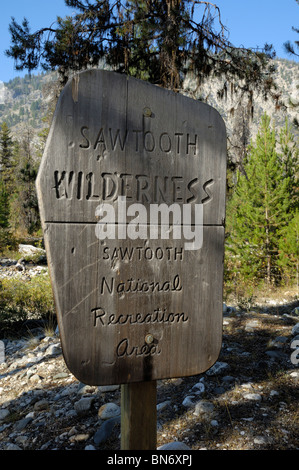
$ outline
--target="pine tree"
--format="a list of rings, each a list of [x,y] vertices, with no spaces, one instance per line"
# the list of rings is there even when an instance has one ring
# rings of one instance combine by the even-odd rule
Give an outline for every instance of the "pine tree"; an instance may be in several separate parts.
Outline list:
[[[284,127],[280,131],[279,137],[280,151],[280,159],[284,170],[284,174],[288,179],[288,191],[290,199],[290,211],[296,211],[299,207],[299,152],[298,143],[295,139],[293,132],[288,119],[286,119]]]
[[[11,188],[11,182],[13,171],[14,142],[13,141],[10,130],[5,122],[3,122],[1,127],[0,136],[0,154],[1,172],[1,176],[3,181],[6,186],[6,191],[9,192]]]
[[[290,284],[296,282],[297,288],[299,287],[299,210],[297,210],[287,226],[282,229],[280,238],[279,247],[279,264],[283,269],[285,281]]]
[[[10,201],[11,214],[10,217],[10,225],[14,232],[23,235],[31,235],[40,229],[40,222],[35,183],[38,167],[38,162],[34,157],[34,151],[32,139],[33,134],[32,129],[28,127],[20,137],[18,148],[17,161],[15,172],[15,183],[14,190],[11,196]]]
[[[276,149],[277,144],[275,133],[270,126],[270,119],[265,113],[261,120],[260,128],[255,141],[249,148],[248,154],[244,163],[244,172],[239,172],[235,191],[228,204],[227,213],[228,218],[227,229],[229,233],[228,252],[236,261],[240,274],[245,277],[266,279],[268,284],[278,280],[280,273],[278,260],[279,252],[279,238],[281,229],[285,227],[290,217],[290,199],[289,195],[290,179],[285,173]]]
[[[185,0],[116,0],[112,2],[105,0],[65,0],[65,4],[72,8],[73,15],[62,18],[58,17],[56,23],[32,33],[27,18],[19,25],[13,17],[10,27],[12,45],[5,53],[14,59],[17,70],[33,71],[41,65],[45,70],[52,69],[58,70],[63,84],[72,73],[92,67],[99,67],[102,60],[116,71],[147,80],[157,85],[177,91],[181,89],[182,84],[187,72],[193,72],[198,84],[208,77],[224,77],[222,96],[231,84],[243,94],[247,94],[251,99],[253,91],[259,90],[263,95],[271,95],[275,100],[279,100],[273,77],[273,65],[269,59],[273,57],[272,46],[267,45],[261,50],[253,50],[235,46],[229,41],[227,31],[222,22],[219,6],[207,1]]]
[[[6,190],[5,185],[2,179],[0,177],[0,228],[7,229],[9,226],[9,196]]]

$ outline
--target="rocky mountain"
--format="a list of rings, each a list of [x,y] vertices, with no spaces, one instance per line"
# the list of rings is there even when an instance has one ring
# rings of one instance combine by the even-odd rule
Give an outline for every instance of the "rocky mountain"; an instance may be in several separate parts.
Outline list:
[[[13,135],[17,137],[22,128],[30,126],[37,134],[44,128],[48,126],[48,122],[45,120],[51,108],[51,102],[53,95],[57,78],[56,73],[44,73],[36,75],[27,75],[23,78],[18,77],[6,83],[0,82],[0,123],[6,122]]]
[[[6,83],[0,82],[0,123],[5,121],[15,136],[19,134],[22,127],[30,125],[37,133],[49,125],[45,119],[46,115],[51,116],[51,111],[57,88],[57,73],[43,73],[38,75],[27,75],[23,78],[16,78]],[[274,61],[277,68],[276,81],[278,88],[282,93],[282,100],[286,106],[276,110],[274,103],[270,99],[265,102],[261,96],[254,96],[254,113],[253,120],[245,123],[248,128],[247,136],[249,139],[255,135],[258,127],[261,114],[266,111],[274,120],[275,124],[278,128],[284,124],[287,115],[292,123],[298,112],[298,108],[291,107],[290,102],[299,103],[299,63],[283,59]],[[205,83],[199,92],[196,92],[192,78],[188,78],[185,82],[183,92],[197,99],[203,100],[217,109],[225,120],[229,136],[236,133],[236,122],[242,114],[242,107],[236,107],[238,97],[228,93],[226,99],[220,99],[217,94],[220,86],[220,82],[210,80]],[[235,113],[230,112],[235,107]],[[294,131],[299,135],[299,130]]]
[[[255,93],[253,97],[253,114],[251,118],[246,111],[247,104],[244,100],[240,102],[240,97],[230,92],[228,83],[228,90],[226,98],[220,98],[217,92],[223,85],[223,80],[207,81],[199,91],[195,91],[194,82],[190,77],[185,83],[185,93],[197,99],[201,99],[217,109],[225,121],[230,144],[232,149],[231,153],[232,160],[238,160],[240,157],[236,148],[243,145],[247,146],[255,137],[258,130],[261,117],[265,111],[271,117],[276,130],[278,130],[285,125],[286,117],[292,125],[296,118],[298,121],[299,87],[299,63],[283,59],[279,59],[274,61],[276,67],[275,80],[277,88],[277,92],[281,94],[280,99],[281,106],[277,107],[275,102],[270,98],[266,100],[261,96]],[[299,128],[294,125],[293,130],[294,135],[298,138],[299,134]]]

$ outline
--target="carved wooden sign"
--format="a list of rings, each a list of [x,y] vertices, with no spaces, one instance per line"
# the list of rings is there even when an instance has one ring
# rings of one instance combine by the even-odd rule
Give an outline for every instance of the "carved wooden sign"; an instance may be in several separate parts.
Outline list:
[[[64,357],[71,372],[82,382],[94,385],[117,384],[194,375],[205,371],[217,360],[222,340],[222,297],[224,241],[226,158],[226,131],[221,117],[212,107],[147,83],[108,71],[93,70],[78,74],[64,89],[57,105],[37,180],[37,190]]]

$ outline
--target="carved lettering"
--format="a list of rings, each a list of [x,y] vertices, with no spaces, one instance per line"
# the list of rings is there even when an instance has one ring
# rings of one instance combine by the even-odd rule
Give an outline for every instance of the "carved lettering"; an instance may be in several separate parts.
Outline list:
[[[86,151],[92,149],[103,154],[105,150],[112,152],[118,150],[124,151],[128,146],[136,152],[145,151],[151,153],[155,151],[167,155],[172,153],[179,156],[194,156],[198,155],[199,145],[197,134],[193,134],[181,132],[175,132],[171,133],[164,131],[157,133],[150,131],[144,131],[140,129],[118,129],[108,128],[104,126],[100,127],[95,135],[91,137],[89,127],[86,125],[81,127],[80,134],[79,148]]]
[[[131,278],[124,282],[115,283],[115,278],[106,279],[106,277],[102,277],[100,292],[101,294],[105,294],[105,292],[112,294],[115,292],[119,294],[136,293],[136,294],[149,292],[150,293],[159,292],[157,293],[174,292],[178,292],[182,290],[182,287],[179,275],[177,274],[172,280],[162,281],[154,281],[150,282],[139,279],[135,280]]]
[[[111,141],[111,147],[114,151],[117,146],[117,141],[119,144],[120,148],[122,151],[124,150],[128,134],[128,131],[125,131],[123,136],[121,138],[120,133],[120,129],[117,129],[114,136],[113,137],[113,132],[111,128],[109,128],[110,137]]]
[[[83,149],[89,149],[91,144],[90,143],[89,139],[86,137],[85,133],[88,129],[88,127],[87,126],[83,126],[81,129],[81,134],[84,140],[84,141],[79,144],[79,147]]]
[[[213,179],[208,180],[201,185],[198,178],[187,180],[181,175],[168,176],[158,175],[153,175],[122,173],[111,173],[105,172],[98,174],[91,172],[85,173],[82,171],[74,172],[76,171],[55,170],[53,177],[53,188],[57,200],[66,199],[72,199],[92,201],[114,201],[120,196],[124,196],[129,200],[133,200],[137,203],[165,204],[177,203],[181,204],[188,203],[206,203],[212,200],[213,196],[211,188],[214,183]]]
[[[73,171],[68,172],[64,171],[62,171],[60,175],[59,171],[55,171],[54,174],[54,187],[56,194],[56,198],[59,199],[72,199],[75,182],[75,172]]]
[[[141,346],[131,346],[128,338],[124,338],[117,346],[116,350],[116,354],[118,358],[125,357],[129,357],[136,356],[134,357],[143,356],[148,356],[159,355],[161,352],[160,348],[154,343],[149,345],[145,343]]]
[[[103,260],[107,260],[114,261],[118,260],[123,261],[141,261],[145,260],[148,261],[152,260],[177,261],[182,261],[184,256],[184,247],[159,247],[155,248],[138,246],[130,249],[126,247],[111,247],[105,246],[103,249]]]
[[[94,327],[104,326],[119,325],[153,324],[174,324],[187,323],[189,319],[188,315],[184,312],[176,313],[168,312],[167,308],[157,308],[152,312],[143,313],[139,312],[135,313],[108,313],[101,307],[96,307],[91,310],[93,317],[93,323]]]
[[[204,191],[207,196],[206,197],[202,199],[202,203],[204,204],[210,201],[211,201],[213,196],[207,191],[207,187],[213,184],[215,180],[211,179],[204,183],[203,188]]]

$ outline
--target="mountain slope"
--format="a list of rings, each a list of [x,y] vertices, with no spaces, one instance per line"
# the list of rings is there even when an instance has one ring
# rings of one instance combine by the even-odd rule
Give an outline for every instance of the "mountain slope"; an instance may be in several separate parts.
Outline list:
[[[17,137],[22,127],[30,125],[37,133],[49,124],[43,120],[49,111],[55,92],[55,85],[58,76],[54,73],[44,73],[38,75],[26,76],[22,78],[16,78],[6,83],[0,82],[0,124],[5,121],[11,130],[13,135]],[[277,67],[276,82],[282,93],[282,99],[287,108],[276,109],[274,104],[270,99],[265,102],[261,96],[254,95],[254,115],[252,121],[245,122],[247,140],[256,135],[261,115],[266,112],[272,117],[277,127],[283,126],[287,115],[292,122],[298,114],[298,109],[290,107],[290,100],[299,104],[299,63],[280,59],[274,61]],[[245,119],[244,115],[245,103],[236,108],[238,97],[228,93],[226,99],[220,99],[217,94],[221,84],[221,81],[207,81],[198,93],[196,92],[194,81],[190,77],[185,80],[183,93],[204,101],[217,109],[225,121],[229,137],[240,133],[236,129],[236,123],[241,119]],[[236,109],[233,114],[232,109]],[[296,129],[297,136],[299,131]]]

